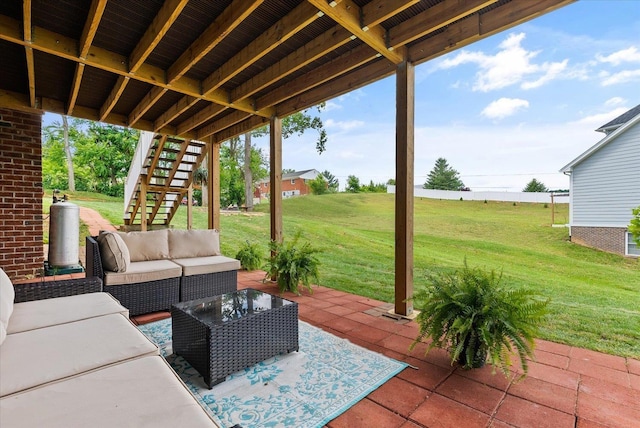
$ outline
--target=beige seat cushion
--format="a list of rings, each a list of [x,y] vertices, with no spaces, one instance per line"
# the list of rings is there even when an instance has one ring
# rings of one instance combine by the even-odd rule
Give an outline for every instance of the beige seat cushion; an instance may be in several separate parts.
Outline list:
[[[111,232],[100,233],[97,239],[99,246],[102,264],[104,269],[116,272],[125,272],[128,268],[130,264],[130,254],[127,246],[122,238],[119,234]]]
[[[221,272],[240,269],[241,265],[239,260],[223,256],[211,256],[209,257],[198,257],[172,260],[176,263],[182,266],[184,276],[213,273]]]
[[[132,262],[127,271],[123,273],[111,272],[105,272],[104,281],[105,286],[128,284],[137,283],[160,280],[179,277],[182,275],[182,267],[169,260],[157,260],[153,261],[148,261]]]
[[[14,301],[15,297],[15,290],[11,281],[4,270],[0,269],[0,324],[2,325],[2,329],[0,329],[0,344],[2,344],[8,328],[9,320],[13,312]]]
[[[128,309],[124,307],[108,293],[89,293],[74,296],[55,298],[19,303],[15,304],[13,314],[7,330],[7,334],[12,334],[44,327],[67,323],[109,314],[120,313],[128,318],[129,314]]]
[[[143,232],[117,232],[123,240],[128,248],[131,262],[168,259],[169,258],[168,229],[161,229]]]
[[[48,427],[52,428],[85,427],[101,428],[124,427],[211,427],[217,426],[163,359],[158,356],[149,356],[130,361],[47,386],[9,397],[0,400],[0,427]]]
[[[0,349],[0,397],[26,390],[48,383],[74,376],[106,366],[147,355],[159,355],[158,348],[148,339],[126,318],[120,314],[112,314],[99,317],[8,335]]]
[[[175,230],[168,230],[169,247],[169,251],[171,259],[178,259],[194,257],[213,256],[217,256],[221,255],[220,249],[219,232],[214,229],[209,229]]]

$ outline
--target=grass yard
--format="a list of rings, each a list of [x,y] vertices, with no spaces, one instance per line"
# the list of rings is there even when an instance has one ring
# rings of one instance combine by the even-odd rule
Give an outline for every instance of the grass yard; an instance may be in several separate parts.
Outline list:
[[[517,287],[528,287],[551,299],[549,317],[542,330],[542,338],[618,355],[640,358],[640,260],[626,258],[574,245],[568,241],[568,228],[550,228],[551,210],[542,204],[518,204],[493,202],[447,201],[419,198],[415,200],[414,253],[414,282],[416,288],[425,283],[426,273],[431,270],[460,268],[466,258],[468,264],[502,271],[504,281]],[[321,249],[321,285],[389,302],[394,300],[394,194],[338,194],[287,199],[283,202],[285,239],[300,230],[305,238]],[[221,243],[224,254],[234,256],[241,243],[247,240],[262,245],[266,258],[269,233],[268,205],[259,205],[251,215],[240,214],[224,215],[221,219]],[[74,194],[73,202],[95,209],[116,225],[121,223],[122,202],[94,195],[90,198]],[[195,207],[194,228],[207,228],[206,207]],[[182,207],[172,222],[174,227],[184,228],[186,224],[186,208]],[[568,206],[556,208],[556,218],[567,219]]]

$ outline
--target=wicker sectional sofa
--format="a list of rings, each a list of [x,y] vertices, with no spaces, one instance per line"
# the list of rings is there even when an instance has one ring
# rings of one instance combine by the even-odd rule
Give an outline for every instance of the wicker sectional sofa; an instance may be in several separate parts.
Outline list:
[[[221,255],[218,231],[210,229],[187,230],[162,229],[143,232],[104,232],[96,237],[86,237],[86,262],[87,274],[101,278],[104,283],[104,291],[110,293],[128,309],[131,315],[136,315],[169,309],[174,303],[227,293],[237,289],[237,271],[240,267],[240,261]]]
[[[102,281],[96,278],[14,285],[0,268],[0,427],[69,427],[80,426],[103,427],[128,426],[217,426],[184,384],[160,355],[157,346],[145,337],[128,319],[128,311],[107,293],[102,292]]]

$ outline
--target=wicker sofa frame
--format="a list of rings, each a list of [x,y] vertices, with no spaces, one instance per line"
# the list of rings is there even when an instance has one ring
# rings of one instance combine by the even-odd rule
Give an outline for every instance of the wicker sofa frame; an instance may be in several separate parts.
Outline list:
[[[237,270],[231,270],[221,272],[177,277],[162,280],[110,286],[105,284],[103,287],[105,292],[112,294],[122,305],[128,308],[132,316],[160,311],[168,311],[174,303],[223,294],[237,290]],[[96,237],[87,236],[86,241],[86,273],[104,280],[104,272],[98,243]]]
[[[15,296],[14,303],[20,303],[45,299],[71,296],[76,295],[103,291],[103,284],[101,279],[97,277],[80,278],[65,280],[58,280],[38,282],[20,283],[14,284]]]

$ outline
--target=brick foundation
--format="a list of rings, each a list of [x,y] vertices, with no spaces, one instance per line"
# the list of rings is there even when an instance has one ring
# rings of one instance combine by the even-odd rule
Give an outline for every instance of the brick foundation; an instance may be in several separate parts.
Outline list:
[[[12,280],[17,280],[37,276],[42,272],[44,260],[43,249],[43,224],[41,140],[41,131],[42,115],[37,113],[28,113],[0,108],[0,170],[2,174],[0,180],[0,266]]]
[[[625,237],[627,230],[626,228],[602,227],[593,227],[571,226],[571,241],[577,244],[595,248],[604,251],[622,255],[625,255]]]

